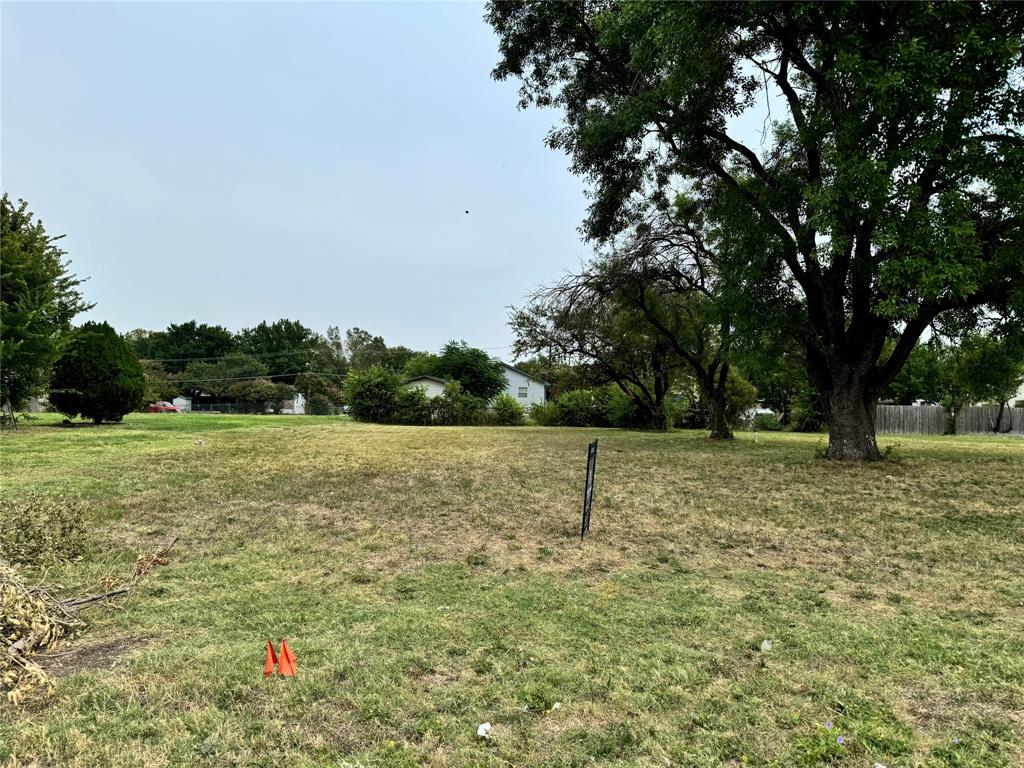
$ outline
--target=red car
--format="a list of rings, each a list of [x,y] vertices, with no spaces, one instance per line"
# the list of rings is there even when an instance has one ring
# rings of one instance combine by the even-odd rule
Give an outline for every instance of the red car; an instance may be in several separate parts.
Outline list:
[[[147,412],[152,413],[179,413],[180,409],[171,403],[166,401],[159,401],[153,404],[152,404],[147,407]]]

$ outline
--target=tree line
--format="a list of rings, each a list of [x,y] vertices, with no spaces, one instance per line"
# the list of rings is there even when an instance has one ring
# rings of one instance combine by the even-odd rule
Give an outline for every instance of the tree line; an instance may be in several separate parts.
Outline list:
[[[112,422],[149,403],[185,395],[214,404],[229,404],[251,412],[279,411],[299,391],[306,396],[311,413],[327,413],[343,403],[350,403],[356,416],[370,420],[407,423],[522,423],[524,411],[513,399],[498,397],[507,384],[503,366],[484,351],[453,340],[435,354],[386,344],[382,337],[356,327],[343,333],[332,325],[323,335],[292,319],[264,322],[236,333],[222,326],[190,320],[156,331],[137,329],[121,336],[109,324],[92,322],[73,327],[73,318],[94,306],[82,297],[82,280],[71,273],[66,253],[59,246],[60,236],[49,235],[24,201],[12,202],[6,194],[0,200],[0,394],[6,418],[14,424],[14,411],[24,409],[30,397],[47,395],[51,404],[65,414]],[[449,381],[444,396],[431,403],[417,390],[410,392],[404,382],[424,374]]]
[[[775,421],[762,416],[761,427],[817,431],[828,416],[806,368],[800,341],[782,326],[783,312],[766,324],[767,308],[754,319],[735,311],[735,287],[709,252],[712,240],[727,248],[731,242],[710,232],[697,207],[677,196],[674,209],[659,213],[626,238],[598,253],[583,271],[537,291],[525,307],[511,311],[510,323],[517,336],[513,351],[522,370],[548,383],[549,402],[526,414],[516,401],[497,398],[506,383],[501,365],[484,351],[453,340],[436,354],[387,344],[382,337],[359,328],[319,333],[292,319],[265,322],[239,332],[192,320],[157,331],[138,329],[121,336],[103,322],[72,328],[71,319],[91,306],[81,295],[81,280],[70,273],[65,253],[21,201],[15,205],[5,195],[2,202],[2,279],[0,283],[0,401],[10,415],[31,395],[49,393],[52,404],[66,413],[111,421],[150,402],[185,396],[255,412],[278,411],[299,391],[306,395],[311,413],[327,413],[346,402],[358,418],[393,423],[521,423],[527,414],[536,424],[665,429],[671,427],[708,428],[714,437],[729,437],[739,417],[757,402],[776,411]],[[914,347],[879,397],[896,403],[934,402],[946,405],[951,417],[966,403],[985,401],[1008,405],[1024,373],[1024,334],[1010,324],[979,334],[976,324],[947,322]],[[426,374],[452,382],[436,403],[407,392],[406,380]],[[1003,409],[993,427],[999,432]]]
[[[283,319],[233,333],[224,327],[192,321],[170,325],[163,331],[134,330],[125,335],[145,367],[149,399],[168,400],[179,394],[210,402],[253,402],[253,391],[288,396],[297,391],[306,395],[313,413],[326,413],[348,401],[345,390],[355,390],[366,380],[355,375],[369,371],[374,381],[400,382],[425,374],[455,382],[462,392],[488,403],[506,386],[502,366],[483,351],[452,340],[436,354],[401,346],[389,346],[382,337],[357,327],[342,332],[333,325],[322,335],[295,320]],[[272,404],[288,397],[269,398]]]

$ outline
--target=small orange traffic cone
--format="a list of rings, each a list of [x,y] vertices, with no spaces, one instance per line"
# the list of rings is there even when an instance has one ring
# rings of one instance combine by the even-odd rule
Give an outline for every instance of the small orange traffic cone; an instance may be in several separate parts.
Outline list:
[[[296,658],[284,640],[282,640],[280,658],[278,669],[279,674],[283,676],[294,676],[297,670],[296,665]]]
[[[273,675],[274,669],[278,662],[278,658],[273,648],[271,640],[267,642],[265,667],[263,675],[266,677]]]

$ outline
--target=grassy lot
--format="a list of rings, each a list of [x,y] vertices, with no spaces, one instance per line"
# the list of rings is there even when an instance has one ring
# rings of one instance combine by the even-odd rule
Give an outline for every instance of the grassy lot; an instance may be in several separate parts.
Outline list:
[[[92,591],[104,576],[130,573],[135,557],[179,535],[170,564],[151,573],[119,605],[88,609],[89,628],[52,663],[58,686],[49,704],[0,709],[0,762],[80,766],[512,766],[665,765],[1021,766],[1024,758],[1024,442],[981,438],[891,438],[891,460],[873,466],[838,466],[819,459],[821,437],[781,434],[742,435],[732,444],[714,444],[695,433],[649,434],[584,429],[379,427],[330,418],[137,415],[120,425],[71,429],[40,424],[2,437],[3,494],[37,489],[72,490],[89,501],[91,530],[87,557],[45,573],[70,595]],[[587,441],[601,437],[592,535],[581,545],[577,527]],[[285,636],[299,659],[294,680],[262,678],[264,643]],[[474,736],[483,721],[494,723],[489,743]]]

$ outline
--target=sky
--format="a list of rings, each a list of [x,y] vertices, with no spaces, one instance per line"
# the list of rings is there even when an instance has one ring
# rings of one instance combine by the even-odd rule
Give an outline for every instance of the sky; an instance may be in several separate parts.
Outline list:
[[[3,191],[26,200],[51,233],[61,233],[75,273],[89,278],[83,290],[96,307],[78,320],[106,320],[121,332],[195,319],[236,330],[287,316],[322,332],[330,325],[365,328],[393,343],[434,351],[454,337],[504,356],[511,341],[506,307],[585,258],[590,250],[577,231],[587,208],[583,181],[568,173],[566,156],[543,146],[557,112],[517,109],[516,83],[496,83],[488,74],[498,59],[496,39],[477,4],[107,3],[4,3],[2,7],[2,127],[0,169]]]
[[[568,171],[568,158],[543,143],[559,112],[517,108],[517,82],[495,82],[489,75],[498,58],[497,41],[478,3],[15,3],[1,4],[0,183],[10,197],[26,199],[51,233],[61,233],[75,273],[88,279],[83,292],[97,306],[78,320],[105,320],[122,332],[196,320],[237,330],[285,317],[322,332],[330,325],[364,328],[393,344],[434,351],[452,338],[509,357],[508,305],[522,305],[530,291],[576,267],[592,252],[577,231],[586,212],[585,182]],[[738,133],[756,146],[762,118],[746,116]]]

